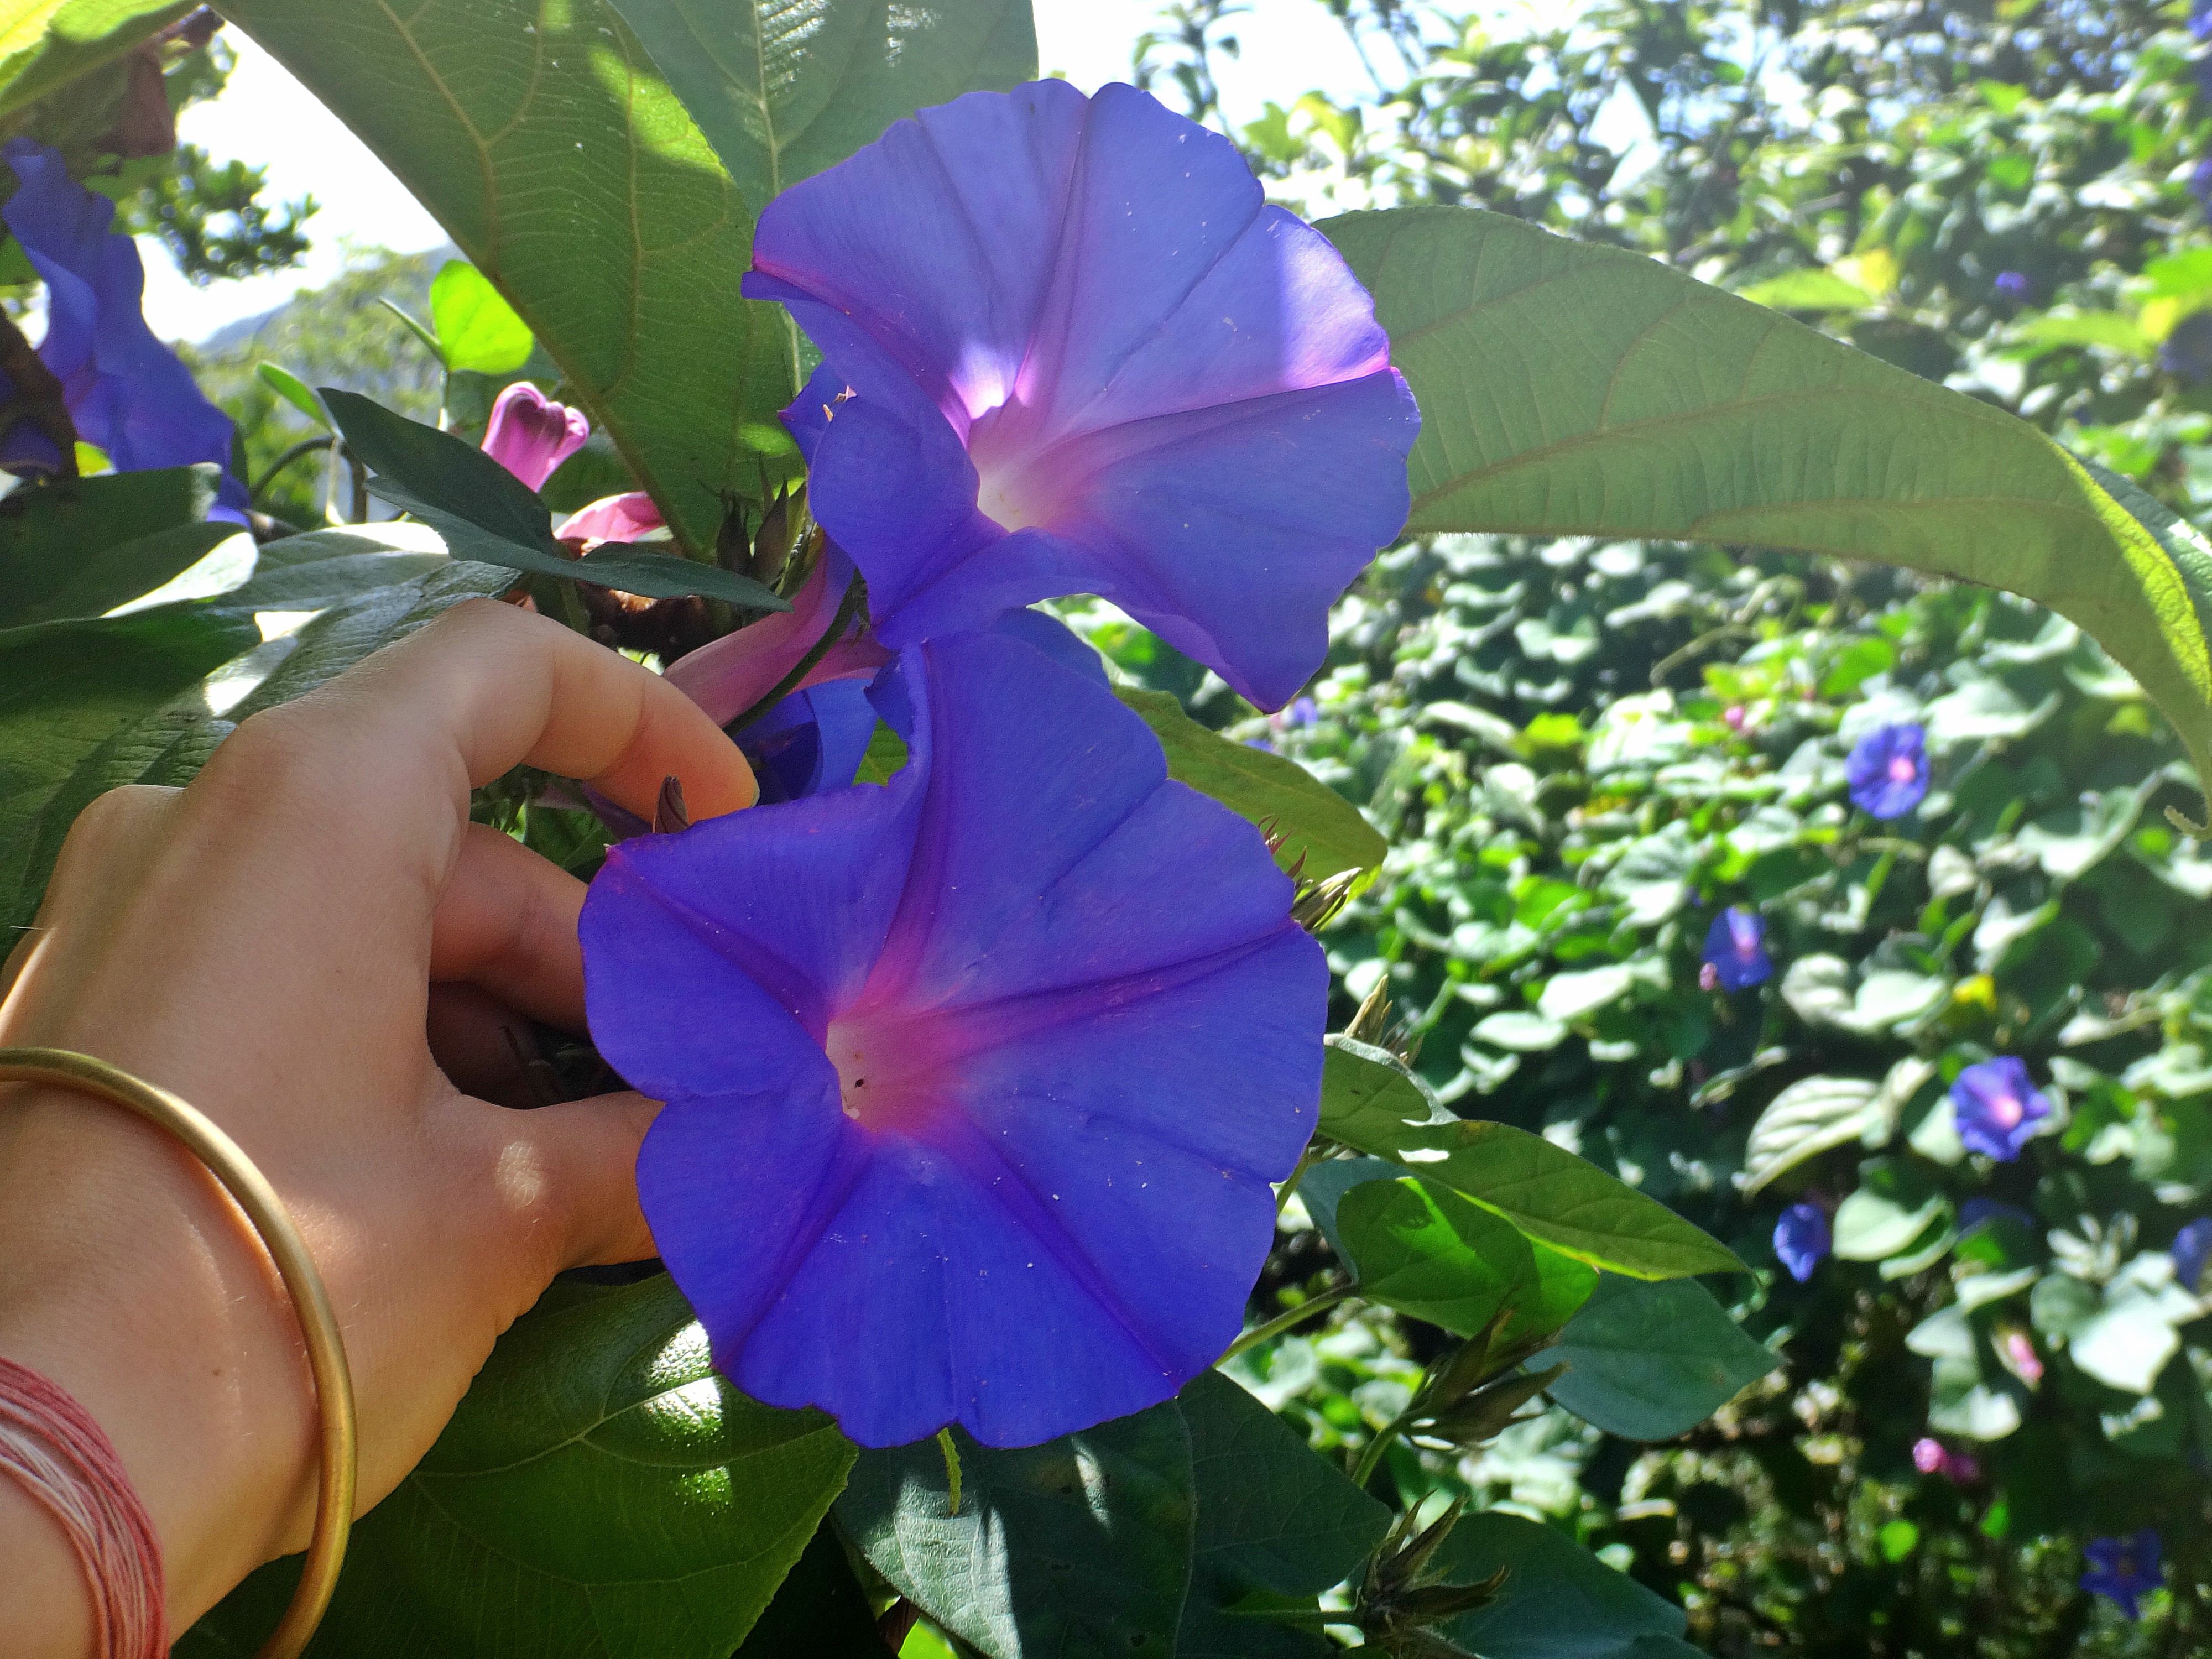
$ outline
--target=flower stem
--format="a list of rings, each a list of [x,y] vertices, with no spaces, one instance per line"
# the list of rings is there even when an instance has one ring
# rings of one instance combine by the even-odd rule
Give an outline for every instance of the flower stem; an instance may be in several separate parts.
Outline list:
[[[1389,1445],[1397,1439],[1412,1413],[1410,1407],[1407,1411],[1402,1412],[1378,1432],[1364,1450],[1353,1472],[1352,1478],[1354,1484],[1364,1489]]]
[[[1320,1292],[1295,1308],[1243,1334],[1222,1355],[1218,1365],[1293,1328],[1317,1312],[1322,1311],[1356,1293],[1357,1285],[1346,1284]]]
[[[1320,1160],[1321,1142],[1310,1143],[1278,1192],[1277,1216],[1280,1216],[1305,1175],[1313,1164]]]
[[[962,1474],[960,1460],[948,1425],[939,1431],[936,1437],[943,1456],[948,1481],[948,1514],[957,1515],[960,1510],[962,1491]]]

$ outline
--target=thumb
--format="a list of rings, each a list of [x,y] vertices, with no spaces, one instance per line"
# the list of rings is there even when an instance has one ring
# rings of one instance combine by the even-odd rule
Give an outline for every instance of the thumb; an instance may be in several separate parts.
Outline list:
[[[555,1273],[575,1267],[613,1264],[650,1258],[656,1250],[640,1204],[635,1173],[639,1147],[661,1106],[637,1093],[627,1091],[527,1110],[489,1107],[502,1119],[507,1146],[501,1157],[500,1188],[512,1227],[508,1237],[529,1258],[543,1288]]]

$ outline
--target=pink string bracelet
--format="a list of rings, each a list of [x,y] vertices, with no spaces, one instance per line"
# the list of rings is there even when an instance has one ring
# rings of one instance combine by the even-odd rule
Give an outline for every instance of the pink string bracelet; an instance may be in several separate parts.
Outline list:
[[[278,1271],[300,1322],[320,1413],[320,1478],[312,1537],[294,1597],[257,1659],[297,1659],[313,1636],[335,1591],[349,1533],[357,1483],[357,1421],[342,1331],[313,1258],[281,1197],[252,1162],[221,1128],[181,1098],[91,1056],[52,1048],[0,1048],[0,1083],[33,1082],[63,1085],[125,1108],[171,1135],[204,1165],[245,1213]],[[168,1649],[159,1539],[108,1438],[78,1403],[40,1374],[0,1357],[0,1471],[13,1475],[69,1535],[91,1589],[100,1659],[162,1659]]]
[[[91,1594],[96,1652],[106,1659],[161,1659],[167,1651],[162,1566],[158,1542],[151,1522],[106,1435],[76,1400],[37,1372],[0,1356],[0,1471],[12,1475],[67,1534]]]

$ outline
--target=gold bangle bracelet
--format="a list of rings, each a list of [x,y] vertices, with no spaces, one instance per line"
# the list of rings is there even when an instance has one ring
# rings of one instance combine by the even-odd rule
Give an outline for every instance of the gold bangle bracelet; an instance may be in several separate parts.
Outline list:
[[[357,1426],[351,1378],[341,1332],[323,1281],[283,1201],[258,1169],[222,1130],[183,1099],[97,1059],[67,1050],[41,1048],[0,1048],[0,1081],[58,1084],[125,1108],[172,1135],[206,1167],[245,1212],[271,1259],[291,1298],[304,1338],[320,1413],[320,1478],[313,1528],[301,1576],[284,1616],[258,1655],[258,1659],[296,1659],[310,1641],[334,1594],[349,1534],[357,1481]]]

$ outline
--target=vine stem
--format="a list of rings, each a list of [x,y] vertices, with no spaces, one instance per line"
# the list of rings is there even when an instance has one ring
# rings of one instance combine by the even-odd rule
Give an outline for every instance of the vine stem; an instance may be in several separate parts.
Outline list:
[[[1377,1433],[1364,1450],[1353,1472],[1352,1479],[1355,1485],[1364,1489],[1389,1445],[1398,1438],[1412,1415],[1410,1406]]]
[[[1310,1144],[1279,1191],[1276,1214],[1280,1216],[1307,1172],[1320,1159],[1321,1147],[1319,1142]]]
[[[1312,1316],[1355,1294],[1357,1286],[1347,1283],[1319,1293],[1297,1307],[1243,1334],[1222,1355],[1216,1364],[1223,1364],[1253,1347],[1286,1331]]]
[[[722,727],[734,740],[738,732],[765,714],[797,686],[840,640],[866,605],[866,588],[863,578],[855,571],[830,624],[794,666],[769,692]]]

